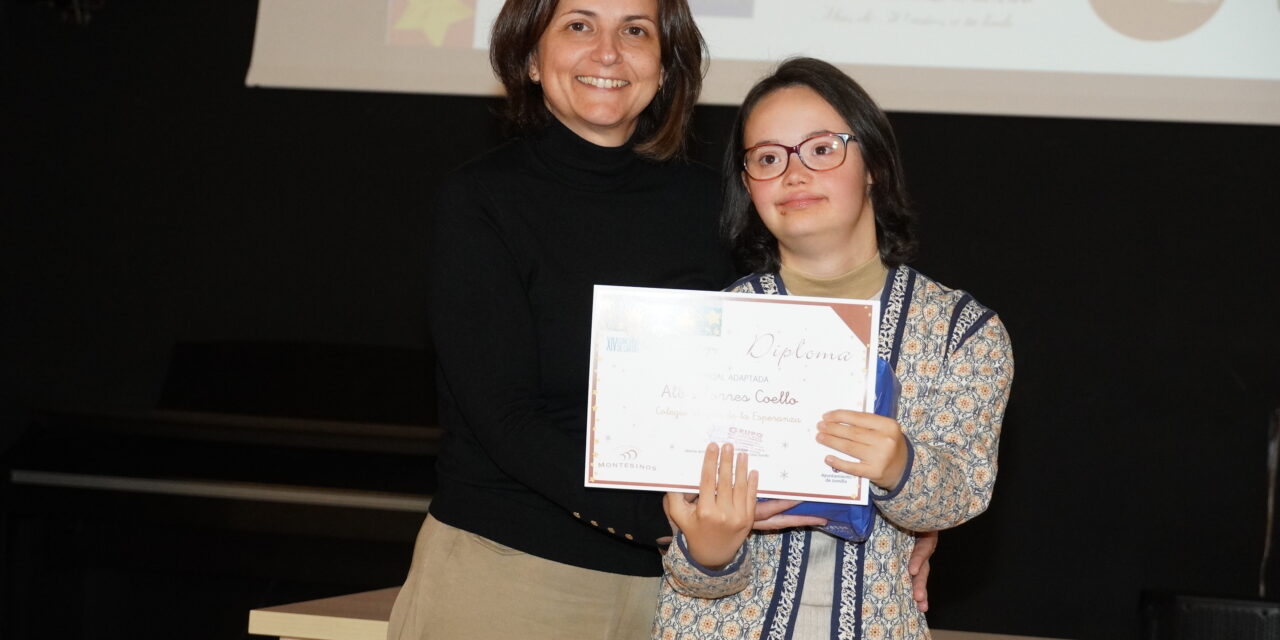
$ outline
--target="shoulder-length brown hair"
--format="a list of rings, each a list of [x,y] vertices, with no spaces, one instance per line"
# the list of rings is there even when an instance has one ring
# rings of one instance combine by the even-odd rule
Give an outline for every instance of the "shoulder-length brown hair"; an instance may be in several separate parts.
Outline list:
[[[667,160],[684,155],[690,122],[702,84],[706,46],[685,0],[658,0],[658,23],[663,83],[653,100],[638,117],[635,135],[637,153],[658,160]],[[495,21],[490,42],[490,60],[495,73],[506,89],[506,116],[518,130],[539,129],[551,117],[545,105],[541,86],[529,78],[529,63],[541,37],[553,18],[559,0],[507,0]]]

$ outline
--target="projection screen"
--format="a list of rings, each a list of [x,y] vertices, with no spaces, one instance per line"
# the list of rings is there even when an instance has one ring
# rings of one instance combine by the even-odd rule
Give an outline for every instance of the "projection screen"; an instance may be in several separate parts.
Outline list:
[[[689,0],[711,52],[702,103],[736,105],[752,82],[779,60],[792,55],[809,55],[835,62],[861,82],[886,110],[901,111],[1240,123],[1280,125],[1280,0]],[[251,86],[483,95],[501,95],[487,61],[488,32],[502,0],[260,0],[252,60],[246,82]]]

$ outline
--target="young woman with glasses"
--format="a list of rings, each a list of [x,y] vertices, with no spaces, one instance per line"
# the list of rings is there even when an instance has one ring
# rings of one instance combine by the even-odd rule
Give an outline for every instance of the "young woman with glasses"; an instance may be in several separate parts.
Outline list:
[[[826,62],[800,57],[786,62],[751,89],[738,114],[728,158],[722,226],[733,248],[755,273],[732,286],[733,291],[881,300],[880,353],[902,385],[897,418],[844,410],[830,411],[817,422],[816,441],[861,461],[853,463],[831,455],[815,462],[870,479],[874,524],[865,540],[847,540],[810,527],[778,531],[752,531],[755,482],[741,453],[734,471],[732,445],[708,447],[699,495],[667,494],[666,511],[681,531],[664,558],[665,574],[654,638],[912,639],[929,637],[924,617],[913,602],[909,560],[917,532],[953,527],[979,514],[988,504],[995,478],[998,437],[1014,371],[1009,339],[998,317],[963,291],[950,289],[905,265],[917,248],[895,140],[886,116],[852,79]]]

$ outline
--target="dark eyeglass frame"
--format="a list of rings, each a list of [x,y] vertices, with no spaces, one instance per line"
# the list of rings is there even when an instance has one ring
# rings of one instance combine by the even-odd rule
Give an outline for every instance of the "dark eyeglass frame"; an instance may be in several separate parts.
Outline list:
[[[822,133],[808,138],[793,146],[789,146],[776,143],[765,143],[744,149],[740,152],[743,171],[749,179],[757,181],[766,181],[776,179],[785,174],[789,167],[790,158],[793,153],[807,169],[814,171],[828,171],[836,169],[843,165],[848,156],[847,147],[851,141],[856,143],[858,139],[856,135],[851,133]],[[809,142],[818,138],[828,137],[835,136],[841,139],[846,146],[840,163],[832,167],[824,169],[817,169],[810,166],[800,152],[800,148]],[[785,163],[778,175],[767,178],[757,178],[751,175],[747,163],[747,157],[750,152],[761,147],[778,147],[785,150]]]

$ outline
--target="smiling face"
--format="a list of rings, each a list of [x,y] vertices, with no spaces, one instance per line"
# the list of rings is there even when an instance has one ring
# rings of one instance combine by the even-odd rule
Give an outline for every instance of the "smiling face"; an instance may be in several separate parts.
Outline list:
[[[529,77],[542,85],[544,98],[549,111],[561,122],[584,139],[602,146],[619,146],[625,143],[635,129],[638,117],[651,102],[659,89],[662,76],[657,0],[561,0],[530,61]]]
[[[741,176],[757,212],[765,225],[778,241],[779,255],[783,263],[813,274],[818,272],[803,265],[827,265],[823,270],[841,273],[861,264],[877,254],[874,211],[869,193],[870,178],[858,145],[850,143],[845,161],[837,168],[825,172],[808,169],[793,153],[786,170],[779,178],[760,181]],[[744,148],[767,143],[792,146],[821,133],[857,133],[821,96],[808,87],[794,86],[777,90],[760,99],[745,122],[742,144]]]

